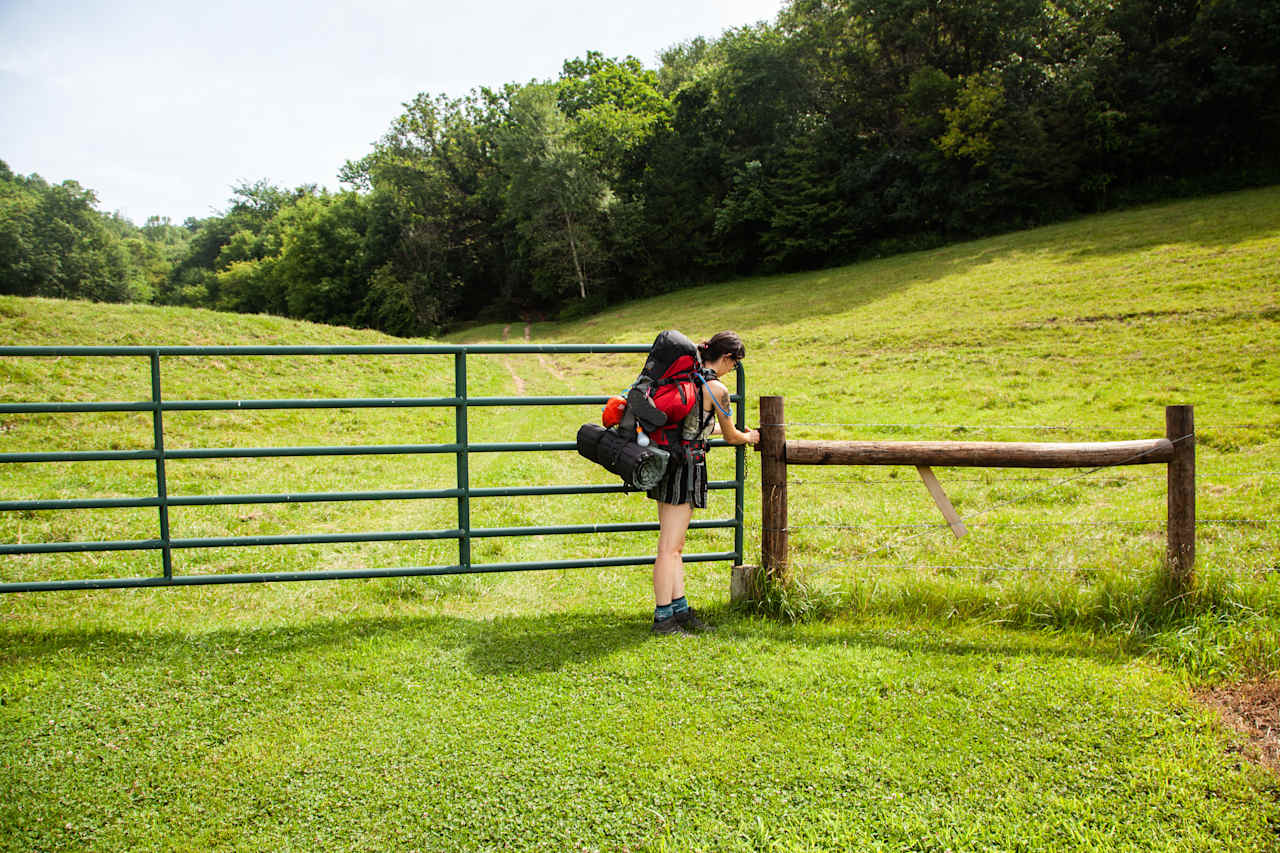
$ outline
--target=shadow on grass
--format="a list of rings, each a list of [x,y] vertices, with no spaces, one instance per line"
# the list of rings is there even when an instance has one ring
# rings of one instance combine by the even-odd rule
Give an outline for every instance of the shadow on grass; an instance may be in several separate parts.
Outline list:
[[[929,614],[827,612],[825,616],[796,624],[759,614],[747,614],[718,604],[703,614],[719,628],[709,637],[654,640],[645,613],[598,610],[508,615],[484,620],[426,613],[385,616],[354,615],[308,619],[294,623],[188,631],[66,628],[26,629],[12,624],[0,630],[0,667],[91,662],[104,668],[123,666],[198,666],[318,654],[376,642],[429,659],[435,654],[450,656],[478,676],[502,676],[580,668],[647,643],[713,643],[723,655],[725,643],[756,647],[761,643],[817,647],[839,645],[875,647],[906,653],[1022,657],[1071,657],[1111,661],[1130,659],[1143,653],[1140,635],[1157,628],[1174,629],[1197,613],[1178,614],[1149,626],[1151,605],[1134,607],[1145,630],[1132,637],[1099,625],[1005,625],[979,614],[954,621]],[[1147,596],[1163,599],[1153,588]]]
[[[594,661],[637,646],[650,640],[647,623],[643,619],[606,612],[600,613],[571,612],[530,616],[515,616],[483,621],[464,621],[465,627],[459,638],[461,647],[472,670],[481,675],[509,675],[556,671],[568,666],[588,665]]]
[[[462,654],[469,668],[480,676],[554,671],[566,666],[582,665],[649,640],[648,625],[642,618],[604,612],[551,614],[479,620],[445,616],[353,617],[280,626],[217,630],[203,633],[161,632],[132,632],[125,630],[12,630],[0,632],[0,667],[80,658],[107,667],[214,663],[233,657],[241,662],[334,650],[374,640],[384,642],[391,639]]]
[[[1114,663],[1130,660],[1135,654],[1118,640],[1091,638],[1082,634],[1072,635],[977,622],[941,623],[930,621],[842,618],[793,625],[758,616],[731,615],[722,626],[718,636],[737,639],[765,638],[781,643],[792,643],[813,648],[853,646],[884,649],[904,654],[917,654],[1017,658],[1075,658]]]

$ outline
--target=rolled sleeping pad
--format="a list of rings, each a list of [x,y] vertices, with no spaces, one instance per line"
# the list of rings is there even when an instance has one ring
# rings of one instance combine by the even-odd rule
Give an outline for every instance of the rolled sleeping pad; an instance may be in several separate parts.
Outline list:
[[[646,491],[657,485],[661,480],[666,470],[669,457],[668,452],[652,445],[643,448],[634,440],[614,430],[588,423],[581,426],[577,435],[577,451],[583,456],[622,478],[626,484],[636,489]]]

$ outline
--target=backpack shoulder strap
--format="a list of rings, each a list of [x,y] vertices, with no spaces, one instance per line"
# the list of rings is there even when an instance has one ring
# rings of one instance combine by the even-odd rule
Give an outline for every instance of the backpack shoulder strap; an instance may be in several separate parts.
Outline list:
[[[715,419],[714,409],[706,409],[704,403],[704,397],[709,396],[714,406],[719,407],[718,403],[708,387],[703,371],[701,369],[693,371],[694,384],[697,389],[697,402],[698,420],[697,435],[701,436]],[[686,441],[682,431],[680,436],[682,441]]]

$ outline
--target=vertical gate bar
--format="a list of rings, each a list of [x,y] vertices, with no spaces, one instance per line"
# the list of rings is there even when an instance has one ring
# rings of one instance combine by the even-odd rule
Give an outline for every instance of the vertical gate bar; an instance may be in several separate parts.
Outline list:
[[[735,448],[735,504],[734,565],[744,565],[744,504],[745,482],[746,446],[740,445]],[[737,393],[739,400],[736,421],[736,425],[739,431],[745,431],[746,427],[745,417],[746,395],[745,374],[742,366],[740,362],[736,365]]]
[[[160,354],[157,350],[150,352],[151,384],[153,415],[154,448],[156,452],[156,473],[159,521],[163,574],[166,580],[172,579],[172,551],[170,545],[169,513],[163,428],[162,397],[160,375]]]
[[[1174,587],[1181,592],[1187,592],[1192,586],[1195,558],[1196,532],[1194,407],[1189,405],[1166,406],[1166,436],[1174,445],[1174,457],[1167,467],[1167,571]]]
[[[457,486],[460,493],[458,499],[458,525],[461,532],[459,540],[459,565],[464,571],[470,569],[471,561],[470,544],[469,463],[466,349],[455,352],[455,396],[460,401],[456,409],[456,442],[459,446],[457,453]]]

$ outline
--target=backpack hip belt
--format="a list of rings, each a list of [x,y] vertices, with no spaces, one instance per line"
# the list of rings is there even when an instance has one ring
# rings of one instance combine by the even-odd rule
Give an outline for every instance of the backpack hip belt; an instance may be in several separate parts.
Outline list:
[[[710,446],[708,441],[700,439],[692,439],[688,440],[682,439],[680,443],[686,460],[691,464],[705,461]]]

